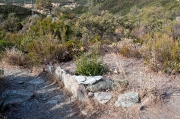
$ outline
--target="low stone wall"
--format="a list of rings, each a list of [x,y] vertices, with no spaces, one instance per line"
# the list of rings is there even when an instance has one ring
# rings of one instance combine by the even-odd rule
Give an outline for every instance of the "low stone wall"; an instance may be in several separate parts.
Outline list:
[[[80,101],[84,103],[86,103],[89,99],[88,95],[87,94],[86,90],[83,85],[78,84],[78,83],[75,77],[76,77],[75,75],[71,75],[69,74],[65,71],[59,66],[55,69],[55,74],[59,79],[60,80],[62,81],[66,89],[75,97]]]

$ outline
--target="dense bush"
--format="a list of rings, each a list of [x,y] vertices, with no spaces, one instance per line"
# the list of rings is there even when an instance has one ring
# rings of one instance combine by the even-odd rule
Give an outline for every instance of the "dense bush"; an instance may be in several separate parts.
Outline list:
[[[0,5],[0,14],[3,14],[6,19],[10,13],[16,13],[16,17],[17,17],[22,20],[23,19],[32,14],[31,10],[29,9],[24,8],[19,6],[9,5]],[[36,14],[38,14],[37,12]]]
[[[149,65],[150,67],[156,71],[164,69],[167,69],[171,71],[173,70],[177,72],[179,72],[180,70],[180,43],[178,41],[174,41],[173,38],[168,36],[169,35],[159,33],[155,33],[154,38],[153,40],[148,40],[148,41],[145,45],[144,43],[143,51],[146,61]]]
[[[92,55],[88,57],[88,56],[83,55],[80,57],[81,58],[77,60],[76,64],[77,66],[76,73],[79,74],[87,76],[91,76],[102,75],[105,71],[105,67],[102,60],[101,61],[97,55]]]
[[[76,23],[76,29],[78,29],[81,34],[87,34],[89,39],[91,39],[95,37],[95,36],[99,36],[104,40],[108,39],[109,40],[113,40],[115,35],[114,30],[115,32],[115,30],[119,25],[118,19],[112,14],[111,14],[107,11],[102,11],[99,15],[95,14],[93,14],[90,12],[86,14],[81,15],[79,19]],[[82,29],[79,29],[80,28]]]

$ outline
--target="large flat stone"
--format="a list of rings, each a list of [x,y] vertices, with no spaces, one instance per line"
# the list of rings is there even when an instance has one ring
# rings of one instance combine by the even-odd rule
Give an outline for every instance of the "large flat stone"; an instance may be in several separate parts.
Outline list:
[[[94,93],[94,98],[99,102],[102,104],[104,104],[108,102],[108,100],[109,102],[112,97],[112,94],[111,93],[103,92],[96,92],[98,93]]]
[[[74,76],[78,83],[79,84],[80,84],[85,81],[86,81],[86,77],[84,76]]]
[[[33,96],[33,91],[28,89],[24,90],[24,89],[20,90],[9,90],[5,92],[4,91],[1,97],[1,100],[3,100],[3,108],[4,108],[9,105],[19,103],[21,103],[29,99]]]
[[[121,94],[118,96],[118,100],[116,101],[114,105],[117,107],[130,107],[135,104],[139,102],[139,97],[137,92],[127,92],[129,93]]]
[[[93,84],[98,81],[102,79],[102,76],[90,76],[84,77],[86,76],[75,76],[76,81],[77,79],[78,84],[89,84],[87,85],[92,84]]]

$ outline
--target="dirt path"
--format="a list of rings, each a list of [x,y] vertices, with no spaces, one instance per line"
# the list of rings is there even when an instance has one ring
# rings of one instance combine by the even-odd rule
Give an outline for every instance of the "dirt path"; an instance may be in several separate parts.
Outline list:
[[[4,79],[0,81],[1,86],[0,89],[1,98],[1,102],[3,102],[3,107],[5,111],[4,115],[6,115],[7,119],[79,119],[83,118],[78,107],[78,101],[72,98],[70,100],[70,97],[57,83],[52,80],[50,76],[46,73],[34,74],[27,70],[23,70],[18,68],[19,67],[6,67],[8,68],[4,68]]]

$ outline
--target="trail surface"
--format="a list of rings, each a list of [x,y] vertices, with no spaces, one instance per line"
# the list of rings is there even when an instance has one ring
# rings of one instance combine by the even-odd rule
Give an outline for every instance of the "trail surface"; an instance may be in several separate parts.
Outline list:
[[[1,103],[3,104],[3,108],[5,111],[4,115],[5,115],[7,119],[79,119],[83,118],[78,107],[78,101],[70,97],[70,95],[61,88],[56,82],[51,79],[51,76],[44,72],[39,74],[40,73],[35,74],[28,70],[23,70],[17,67],[6,67],[8,68],[4,68],[4,79],[0,80],[0,85]]]

